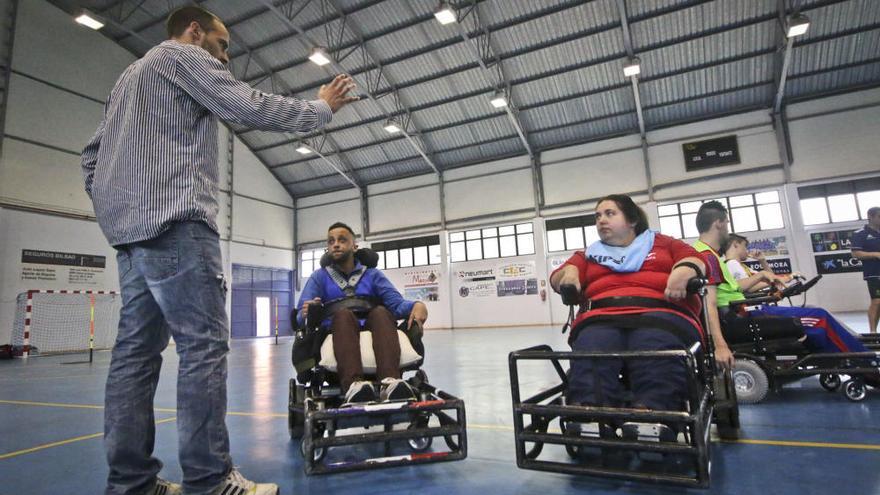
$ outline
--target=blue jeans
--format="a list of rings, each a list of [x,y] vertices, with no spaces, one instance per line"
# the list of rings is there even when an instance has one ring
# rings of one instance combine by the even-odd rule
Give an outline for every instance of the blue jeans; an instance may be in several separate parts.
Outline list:
[[[110,470],[106,495],[142,493],[152,487],[162,466],[162,462],[152,456],[155,434],[153,403],[162,363],[161,353],[173,335],[179,359],[177,394],[177,418],[179,454],[185,492],[192,494],[206,493],[221,483],[232,468],[227,430],[225,426],[227,362],[229,332],[225,309],[225,288],[218,235],[202,222],[183,222],[174,224],[156,239],[116,247],[123,306],[120,315],[118,334],[112,353],[105,394],[105,447]]]
[[[569,380],[568,403],[614,407],[626,407],[626,392],[619,378],[622,368],[626,365],[633,398],[633,406],[659,410],[682,410],[687,394],[687,378],[685,362],[668,358],[630,359],[625,363],[622,359],[572,359]],[[620,328],[610,324],[598,323],[582,328],[572,346],[574,351],[605,352],[672,350],[680,350],[686,347],[679,337],[666,330],[658,328]],[[699,338],[695,332],[694,341]]]

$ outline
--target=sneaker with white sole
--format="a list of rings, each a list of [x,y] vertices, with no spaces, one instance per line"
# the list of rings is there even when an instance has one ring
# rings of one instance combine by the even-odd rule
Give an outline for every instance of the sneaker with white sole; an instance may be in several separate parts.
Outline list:
[[[368,381],[356,381],[350,385],[345,395],[344,402],[346,404],[364,403],[373,402],[376,400],[376,391],[374,385]]]
[[[156,484],[154,485],[153,489],[147,492],[146,495],[183,495],[182,486],[178,484],[167,481],[160,478],[157,478]]]
[[[210,493],[213,495],[279,495],[279,488],[276,484],[268,483],[255,483],[243,477],[237,469],[233,469],[222,483]]]
[[[381,384],[380,401],[400,401],[415,399],[415,394],[411,386],[405,381],[401,379],[391,378],[383,378]]]

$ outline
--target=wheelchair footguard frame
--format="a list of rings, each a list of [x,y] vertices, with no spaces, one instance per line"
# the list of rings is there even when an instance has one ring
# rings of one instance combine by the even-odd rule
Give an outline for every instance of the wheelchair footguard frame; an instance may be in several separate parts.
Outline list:
[[[513,407],[517,465],[524,469],[583,475],[589,475],[647,482],[672,484],[703,488],[709,487],[710,466],[709,433],[715,408],[712,380],[705,380],[707,366],[698,362],[692,351],[667,351],[600,353],[571,351],[567,352],[553,351],[549,346],[543,345],[509,353],[509,361]],[[562,398],[567,387],[567,378],[559,361],[588,358],[594,359],[629,358],[664,358],[685,358],[688,378],[688,401],[690,412],[678,411],[649,411],[636,409],[564,405]],[[694,476],[638,471],[543,460],[538,459],[544,444],[554,444],[569,447],[588,447],[668,454],[680,454],[694,459]],[[564,422],[588,417],[591,421],[599,420],[673,423],[687,427],[689,444],[615,440],[565,435],[564,430],[557,433],[548,431],[550,422],[558,418]],[[522,360],[550,360],[562,383],[526,399],[521,399],[518,364]],[[527,450],[527,442],[534,446]],[[532,421],[526,425],[526,416]]]
[[[426,383],[417,383],[417,390],[422,400],[403,402],[379,403],[336,408],[330,407],[323,408],[322,397],[307,397],[302,405],[291,409],[291,413],[298,412],[304,415],[304,434],[301,440],[305,474],[323,474],[438,462],[461,460],[467,457],[466,415],[464,401]],[[384,444],[384,455],[357,461],[324,462],[325,454],[332,448],[364,444]],[[438,437],[443,438],[449,450],[438,452],[416,452],[400,455],[392,455],[391,441],[416,441],[429,442]],[[380,427],[382,431],[338,435],[332,434],[325,436],[326,431],[334,432],[335,426],[340,421],[356,422],[360,421],[367,422],[373,427]],[[441,426],[413,426],[418,417],[427,422],[433,416],[437,416]],[[405,422],[398,419],[403,416],[410,416],[411,427],[405,430],[394,430],[393,425]]]

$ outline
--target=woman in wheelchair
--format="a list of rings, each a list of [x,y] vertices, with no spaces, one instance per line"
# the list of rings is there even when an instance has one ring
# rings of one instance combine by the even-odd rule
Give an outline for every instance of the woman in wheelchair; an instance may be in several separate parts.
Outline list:
[[[297,306],[297,320],[301,327],[306,323],[309,306],[350,296],[373,298],[382,303],[370,309],[366,316],[360,318],[350,309],[340,308],[321,322],[321,326],[330,330],[341,388],[345,393],[345,403],[361,403],[379,400],[406,400],[414,397],[414,390],[401,378],[400,363],[401,352],[396,323],[397,319],[407,319],[407,328],[413,325],[423,325],[427,318],[427,309],[423,302],[406,301],[381,271],[363,265],[355,256],[357,248],[352,228],[338,221],[328,229],[327,254],[330,264],[312,273],[303,290]],[[363,369],[359,334],[363,328],[372,333],[372,345],[376,361],[376,378],[382,387],[377,395],[375,384],[367,380]]]
[[[596,209],[596,222],[601,242],[594,243],[584,252],[578,251],[550,276],[551,285],[558,293],[565,286],[574,286],[582,297],[582,310],[573,322],[569,342],[573,350],[601,352],[687,349],[704,338],[699,316],[701,310],[699,296],[686,294],[687,281],[696,276],[705,277],[707,265],[702,257],[690,246],[678,240],[649,230],[646,215],[628,196],[614,194],[599,200]],[[569,404],[675,411],[681,411],[687,395],[687,377],[684,363],[665,359],[599,360],[577,359],[571,362],[567,400]],[[708,312],[717,362],[727,369],[732,363],[732,356],[721,334],[716,310]],[[619,377],[625,365],[633,400],[627,405],[625,391]],[[661,440],[674,441],[676,433],[666,425],[656,425]],[[623,437],[630,439],[638,432],[638,425],[627,423],[622,426]],[[714,287],[708,300],[714,304]]]

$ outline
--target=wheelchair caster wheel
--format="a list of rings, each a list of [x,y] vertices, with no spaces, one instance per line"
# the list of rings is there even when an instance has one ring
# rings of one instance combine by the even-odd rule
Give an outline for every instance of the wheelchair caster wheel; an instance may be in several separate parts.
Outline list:
[[[819,377],[819,382],[822,387],[827,391],[832,392],[836,391],[841,385],[841,380],[839,376],[835,374],[821,374]]]
[[[580,437],[580,427],[576,423],[566,422],[561,416],[559,420],[561,430],[566,437]],[[565,444],[564,447],[568,455],[572,458],[578,458],[581,454],[581,450],[580,446],[569,444]]]
[[[416,452],[421,452],[430,448],[433,442],[433,437],[427,436],[425,437],[411,438],[407,440],[409,447]],[[420,416],[411,422],[407,429],[411,430],[428,428],[429,424],[430,416]]]
[[[422,437],[420,438],[413,438],[408,440],[408,444],[411,450],[418,452],[422,452],[430,448],[433,442],[433,437]]]
[[[322,447],[313,449],[312,462],[317,463],[321,462],[326,455],[326,449]],[[306,454],[305,443],[301,443],[300,448],[301,453],[304,459],[308,455]]]
[[[856,379],[850,379],[844,385],[844,395],[851,401],[856,402],[864,400],[867,395],[867,388],[863,381]]]

